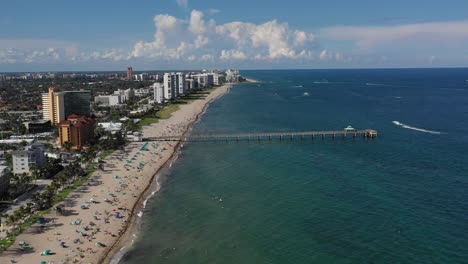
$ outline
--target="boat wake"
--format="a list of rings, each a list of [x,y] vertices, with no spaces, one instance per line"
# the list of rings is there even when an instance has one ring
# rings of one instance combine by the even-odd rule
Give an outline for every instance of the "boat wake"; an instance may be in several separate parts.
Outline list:
[[[409,126],[405,124],[401,123],[397,121],[392,121],[392,123],[403,128],[404,128],[417,131],[422,132],[433,134],[442,134],[442,132],[435,131],[429,130],[424,129],[411,126]]]
[[[300,85],[297,85],[293,86],[289,86],[292,88],[301,88],[304,86]]]
[[[364,85],[371,86],[390,86],[392,85],[388,85],[376,83],[367,83]]]

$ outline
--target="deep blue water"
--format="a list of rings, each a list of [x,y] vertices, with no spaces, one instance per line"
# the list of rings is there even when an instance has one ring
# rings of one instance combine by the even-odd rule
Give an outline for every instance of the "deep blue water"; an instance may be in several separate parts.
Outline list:
[[[360,139],[271,142],[215,143],[187,143],[172,169],[165,172],[162,189],[147,206],[138,239],[121,263],[468,263],[468,80],[468,69],[384,69],[378,70],[310,70],[244,71],[242,75],[263,81],[257,84],[241,84],[234,87],[229,94],[214,102],[194,129],[194,133],[223,133],[277,131],[337,130],[349,125],[359,129],[370,128],[380,131],[378,139],[371,141]],[[441,133],[437,134],[408,129],[394,125],[393,120],[410,126]]]

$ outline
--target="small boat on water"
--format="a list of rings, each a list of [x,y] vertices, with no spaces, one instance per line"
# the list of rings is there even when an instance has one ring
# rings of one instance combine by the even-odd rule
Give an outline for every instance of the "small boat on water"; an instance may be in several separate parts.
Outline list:
[[[347,127],[343,129],[346,131],[355,131],[355,129],[351,126],[347,126]]]
[[[325,84],[330,82],[326,79],[323,79],[319,81],[314,81],[315,84]]]
[[[303,95],[304,96],[309,96],[309,93],[308,92],[304,92]]]

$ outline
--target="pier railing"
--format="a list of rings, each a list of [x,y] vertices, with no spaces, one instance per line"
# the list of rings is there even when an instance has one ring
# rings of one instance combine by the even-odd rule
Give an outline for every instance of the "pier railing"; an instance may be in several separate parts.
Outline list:
[[[353,138],[362,137],[366,139],[375,139],[379,133],[375,130],[371,129],[367,129],[363,130],[356,130],[318,131],[288,132],[272,132],[250,133],[228,134],[211,134],[191,135],[186,137],[176,136],[148,137],[143,139],[145,141],[180,141],[184,142],[211,141],[240,141],[263,140],[281,140],[279,141],[288,140],[324,139]]]

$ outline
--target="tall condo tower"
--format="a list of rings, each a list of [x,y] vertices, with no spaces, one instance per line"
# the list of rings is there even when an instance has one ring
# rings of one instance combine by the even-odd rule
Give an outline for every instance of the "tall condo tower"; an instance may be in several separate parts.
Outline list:
[[[133,72],[133,71],[132,67],[128,67],[127,70],[127,80],[132,80]]]
[[[42,93],[43,117],[44,120],[50,120],[52,125],[56,125],[66,119],[66,117],[72,114],[76,114],[80,115],[89,116],[90,114],[90,110],[91,92],[83,90],[75,91],[67,91],[59,92],[57,88],[50,87],[47,93]]]

